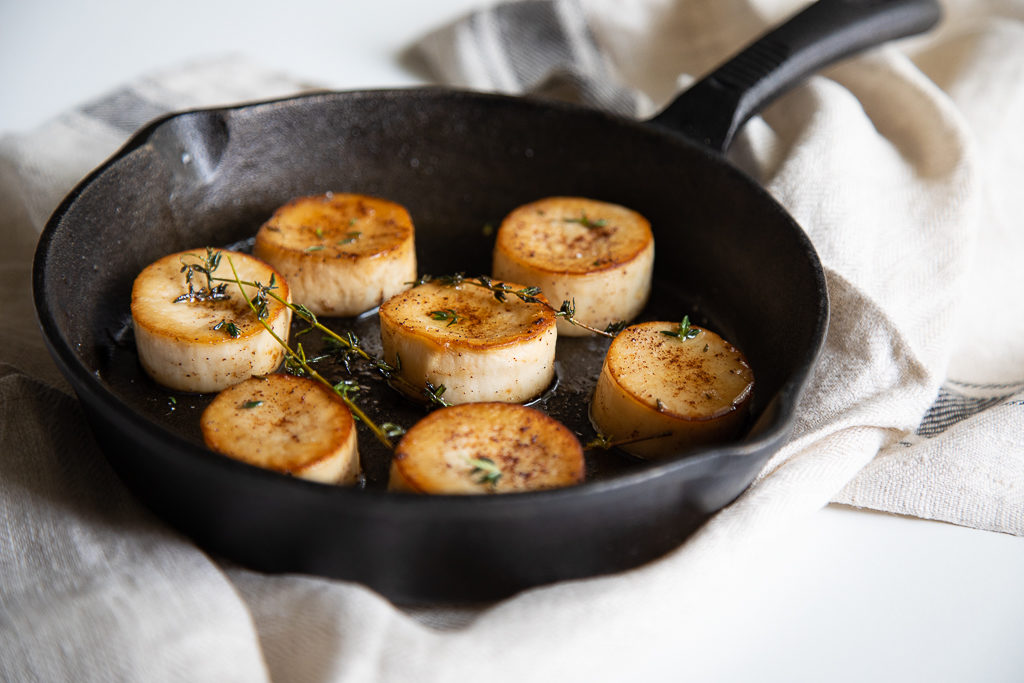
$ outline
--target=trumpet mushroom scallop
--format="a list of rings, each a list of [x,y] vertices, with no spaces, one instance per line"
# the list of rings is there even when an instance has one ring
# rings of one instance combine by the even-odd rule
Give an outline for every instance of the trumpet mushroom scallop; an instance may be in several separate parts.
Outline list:
[[[396,447],[390,471],[389,490],[425,494],[484,494],[517,492],[557,488],[581,483],[584,478],[584,459],[582,447],[574,434],[559,422],[535,409],[517,404],[497,403],[475,403],[444,408],[434,411],[411,428]]]
[[[548,299],[558,307],[564,300],[574,307],[576,320],[597,329],[631,320],[642,310],[650,294],[654,255],[654,240],[649,221],[639,213],[619,205],[578,197],[551,197],[520,206],[504,219],[498,231],[493,253],[494,276],[539,287]],[[558,333],[569,336],[584,336],[591,333],[584,328],[559,319]]]
[[[253,312],[247,300],[258,295],[255,286],[243,286],[244,295],[233,281],[234,273],[225,261],[230,259],[241,281],[275,286],[274,292],[285,301],[290,301],[288,284],[271,266],[247,254],[197,249],[168,255],[146,267],[134,281],[130,308],[137,351],[142,368],[157,383],[175,390],[203,393],[218,391],[252,376],[271,373],[278,368],[284,358],[284,350]],[[265,324],[282,339],[287,339],[292,311],[281,303],[267,296]],[[209,271],[213,279],[208,282],[204,271]]]
[[[500,302],[491,290],[466,282],[450,286],[435,279],[399,294],[382,304],[379,311],[380,330],[384,359],[395,367],[408,385],[419,388],[444,386],[443,400],[451,404],[495,401],[506,402],[524,402],[541,394],[553,380],[557,332],[554,313],[542,303],[527,303],[510,294]],[[513,290],[522,286],[504,282]]]
[[[337,395],[325,386],[313,380],[285,374],[275,374],[265,377],[249,379],[220,392],[201,415],[201,429],[205,443],[213,450],[245,463],[320,483],[352,485],[358,481],[360,470],[355,422],[349,409]]]
[[[640,457],[655,458],[675,454],[689,448],[735,438],[744,426],[754,385],[753,373],[743,354],[735,347],[710,330],[689,325],[685,318],[683,323],[651,322],[627,327],[611,343],[601,370],[590,407],[591,420],[598,431],[614,442],[624,442],[620,448]]]
[[[395,294],[407,288],[416,275],[413,222],[407,210],[395,202],[357,194],[329,193],[323,195],[299,197],[282,206],[258,229],[253,254],[276,267],[290,283],[295,298],[315,314],[329,316],[354,316],[373,308]]]

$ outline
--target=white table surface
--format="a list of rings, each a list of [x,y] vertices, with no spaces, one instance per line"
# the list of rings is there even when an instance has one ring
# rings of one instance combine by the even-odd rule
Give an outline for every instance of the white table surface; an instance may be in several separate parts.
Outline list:
[[[701,659],[680,663],[670,679],[741,681],[1024,681],[1024,539],[945,524],[830,506],[788,530],[749,572],[749,581],[733,595],[723,596],[720,620],[708,624]],[[426,31],[454,19],[480,4],[480,0],[376,0],[372,2],[297,0],[285,2],[194,0],[154,3],[113,0],[91,3],[68,0],[0,0],[0,133],[24,131],[62,111],[150,71],[207,55],[238,54],[332,88],[417,85],[419,77],[402,67],[399,53]]]

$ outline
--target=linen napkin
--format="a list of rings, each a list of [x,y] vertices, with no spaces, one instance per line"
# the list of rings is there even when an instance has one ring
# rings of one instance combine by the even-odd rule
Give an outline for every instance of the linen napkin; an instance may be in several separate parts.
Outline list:
[[[1024,239],[1018,224],[1020,164],[1011,150],[1019,149],[1021,47],[1014,44],[1023,7],[1008,5],[1000,12],[979,3],[946,3],[946,24],[935,36],[877,50],[814,77],[748,125],[730,152],[732,160],[761,181],[810,234],[827,270],[834,314],[827,349],[814,387],[801,405],[802,420],[793,443],[763,472],[797,476],[802,443],[819,453],[821,440],[855,438],[848,430],[871,426],[882,444],[835,468],[828,495],[837,502],[1016,534],[1024,534],[1024,353],[1020,261]],[[703,74],[801,3],[783,2],[630,2],[591,0],[584,2],[524,2],[499,5],[427,37],[420,47],[435,74],[447,82],[476,89],[539,94],[585,102],[619,113],[646,116],[658,111],[689,78]]]
[[[78,108],[26,135],[0,138],[0,227],[11,242],[0,258],[0,280],[15,321],[0,330],[0,680],[240,680],[436,681],[468,677],[490,680],[664,680],[665,664],[686,661],[688,645],[735,591],[730,571],[798,520],[832,501],[1024,535],[1024,312],[1018,263],[1024,252],[1021,187],[1024,171],[1016,155],[1024,139],[1024,11],[1010,3],[948,2],[945,26],[931,36],[876,50],[831,69],[783,97],[747,125],[729,155],[770,190],[810,234],[826,267],[833,311],[824,357],[801,406],[796,434],[743,496],[667,557],[625,574],[542,587],[491,606],[401,610],[362,586],[310,577],[264,576],[208,557],[145,512],[119,484],[90,440],[75,400],[49,362],[33,322],[27,275],[35,236],[64,193],[148,118],[167,110],[288,94],[311,86],[238,60],[188,66],[156,75]],[[791,0],[528,0],[486,8],[425,38],[416,48],[435,80],[455,85],[574,99],[631,116],[649,116],[683,86],[802,3]]]

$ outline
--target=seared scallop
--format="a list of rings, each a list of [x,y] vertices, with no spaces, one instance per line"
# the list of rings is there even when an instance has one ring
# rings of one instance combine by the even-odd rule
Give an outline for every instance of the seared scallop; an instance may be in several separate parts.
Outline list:
[[[360,472],[355,422],[349,409],[335,393],[316,381],[284,374],[274,374],[261,378],[251,378],[220,392],[202,414],[201,428],[205,443],[213,450],[246,463],[308,480],[333,484],[355,484]]]
[[[413,387],[444,387],[443,399],[451,404],[488,401],[523,402],[541,394],[553,380],[556,334],[554,313],[542,303],[527,303],[511,295],[499,302],[492,291],[464,282],[455,287],[433,280],[401,293],[382,304],[379,312],[380,328],[384,359],[396,367],[407,384]],[[506,283],[515,290],[521,285]]]
[[[389,490],[426,494],[492,494],[557,488],[581,483],[584,478],[584,460],[582,448],[573,433],[560,423],[540,411],[516,404],[496,403],[475,403],[439,409],[415,424],[400,441],[393,456],[389,482]]]
[[[600,374],[590,408],[591,419],[597,429],[613,442],[625,442],[623,449],[638,456],[652,458],[674,454],[688,448],[734,438],[744,426],[754,385],[752,370],[741,352],[712,331],[689,324],[685,318],[683,323],[651,322],[625,328],[611,343]]]
[[[272,267],[253,257],[238,252],[214,252],[199,249],[168,255],[145,268],[136,278],[132,290],[131,311],[136,345],[142,368],[159,384],[175,390],[204,393],[218,391],[252,376],[271,373],[283,362],[284,350],[257,318],[247,301],[258,293],[254,287],[244,286],[244,296],[235,283],[227,259],[233,263],[241,281],[275,286],[275,291],[283,300],[289,301],[289,286]],[[268,297],[264,322],[282,339],[287,339],[292,311],[283,304]],[[209,269],[214,263],[211,281],[191,266]]]
[[[623,206],[579,197],[551,197],[524,205],[511,212],[503,221],[498,232],[493,253],[493,270],[495,276],[539,287],[556,307],[566,300],[575,306],[575,319],[597,329],[605,329],[609,324],[633,320],[643,307],[650,293],[654,254],[654,240],[648,220],[640,214]],[[573,336],[589,335],[589,331],[559,319],[558,333]]]
[[[279,270],[291,286],[295,299],[317,315],[334,316],[353,316],[373,308],[391,296],[407,288],[416,275],[413,223],[407,210],[399,204],[382,199],[356,194],[329,193],[322,195],[296,198],[278,209],[258,230],[253,253]]]

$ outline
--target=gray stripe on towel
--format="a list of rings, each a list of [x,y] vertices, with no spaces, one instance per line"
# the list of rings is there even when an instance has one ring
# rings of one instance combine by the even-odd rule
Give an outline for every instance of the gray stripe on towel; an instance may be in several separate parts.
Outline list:
[[[86,104],[79,109],[82,113],[109,126],[127,133],[132,133],[148,122],[167,113],[168,109],[142,97],[133,90],[126,88],[114,92],[100,99]]]

